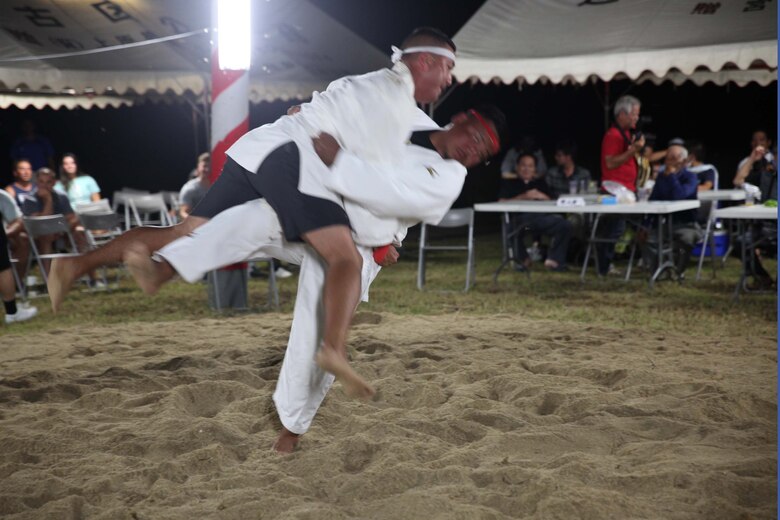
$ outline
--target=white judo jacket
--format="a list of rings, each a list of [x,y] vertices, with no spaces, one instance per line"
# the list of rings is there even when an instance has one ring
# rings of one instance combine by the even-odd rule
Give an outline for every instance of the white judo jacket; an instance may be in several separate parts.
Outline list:
[[[339,152],[329,175],[324,178],[324,186],[344,197],[344,206],[352,226],[355,242],[360,245],[376,247],[392,243],[399,245],[405,236],[408,228],[417,223],[438,224],[443,218],[461,192],[467,172],[466,168],[457,161],[443,158],[434,150],[414,145],[406,145],[399,162],[391,164],[366,161],[346,151]]]

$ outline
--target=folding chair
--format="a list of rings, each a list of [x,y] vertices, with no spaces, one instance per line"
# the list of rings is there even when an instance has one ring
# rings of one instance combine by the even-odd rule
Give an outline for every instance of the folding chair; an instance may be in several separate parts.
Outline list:
[[[717,257],[715,243],[715,234],[717,221],[715,217],[715,212],[718,208],[718,201],[708,201],[702,203],[699,209],[699,214],[700,220],[707,220],[704,236],[700,245],[701,249],[697,264],[697,269],[695,279],[700,281],[704,260],[708,245],[712,263],[712,275],[714,279],[716,273]],[[719,190],[719,172],[713,166],[714,174],[713,190]],[[724,261],[730,255],[730,247],[723,257]]]
[[[160,193],[162,194],[167,206],[169,209],[169,214],[174,222],[178,222],[179,218],[179,210],[180,206],[179,193],[178,191],[161,191]]]
[[[109,209],[109,213],[85,213],[78,215],[84,229],[90,249],[94,249],[109,242],[122,234],[122,230],[120,220],[118,215]],[[106,266],[101,267],[101,275],[104,284],[108,285]],[[116,270],[116,283],[119,284],[120,271]]]
[[[106,213],[80,213],[79,218],[85,230],[89,246],[93,249],[105,243],[118,236],[122,233],[120,220],[118,215],[110,210]]]
[[[80,256],[76,243],[71,232],[70,227],[64,215],[60,214],[36,217],[23,217],[23,222],[28,235],[33,256],[38,264],[46,285],[48,285],[48,276],[42,260],[49,260],[60,258]],[[73,253],[59,253],[41,254],[38,250],[36,243],[36,239],[46,235],[61,234],[66,236]]]
[[[155,194],[135,195],[126,195],[126,200],[131,213],[131,219],[138,226],[150,225],[171,226],[175,223],[168,212],[164,197],[160,192]],[[131,228],[130,224],[126,222],[126,229]],[[150,218],[156,214],[160,218]]]
[[[119,215],[119,207],[123,206],[123,215],[124,217],[122,221],[125,225],[125,230],[130,229],[131,225],[130,212],[130,208],[128,202],[128,198],[134,195],[138,195],[149,194],[149,191],[145,190],[139,190],[125,187],[113,193],[111,209]]]
[[[468,291],[472,284],[475,268],[473,239],[474,221],[474,212],[473,208],[450,209],[440,223],[435,226],[430,226],[425,224],[421,224],[417,284],[418,289],[422,290],[425,285],[426,270],[425,265],[427,251],[467,251],[466,279],[464,292]],[[434,246],[428,245],[428,227],[453,228],[468,226],[468,235],[467,244],[463,246]]]

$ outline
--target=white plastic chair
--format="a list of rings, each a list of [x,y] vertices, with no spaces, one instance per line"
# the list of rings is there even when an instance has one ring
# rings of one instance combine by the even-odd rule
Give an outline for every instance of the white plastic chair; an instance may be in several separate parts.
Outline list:
[[[695,280],[700,280],[707,247],[709,246],[713,270],[713,278],[715,274],[717,258],[714,237],[716,221],[714,214],[718,207],[718,201],[707,201],[701,203],[699,210],[698,216],[706,218],[707,222],[703,239],[700,244],[701,249],[698,260]],[[719,171],[713,166],[714,175],[713,190],[719,190]],[[728,255],[726,253],[724,260]]]
[[[422,291],[425,285],[426,269],[425,264],[427,251],[467,251],[466,276],[464,293],[468,291],[473,283],[475,267],[473,234],[474,226],[474,212],[473,208],[450,209],[439,224],[435,226],[431,226],[421,223],[418,267],[417,288]],[[468,233],[466,245],[456,246],[429,246],[428,227],[453,228],[468,226]]]

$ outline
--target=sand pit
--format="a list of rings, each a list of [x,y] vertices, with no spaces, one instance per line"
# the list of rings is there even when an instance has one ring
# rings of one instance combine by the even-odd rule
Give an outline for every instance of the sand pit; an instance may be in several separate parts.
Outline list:
[[[20,337],[4,336],[0,355],[0,517],[12,519],[333,519],[453,519],[556,518],[749,519],[776,518],[776,344],[774,338],[689,338],[682,334],[651,334],[566,323],[525,320],[516,316],[443,316],[409,317],[360,313],[350,341],[356,368],[379,388],[376,402],[349,402],[336,386],[297,453],[284,458],[269,451],[278,427],[271,399],[291,320],[288,315],[270,314],[215,320],[70,329]]]

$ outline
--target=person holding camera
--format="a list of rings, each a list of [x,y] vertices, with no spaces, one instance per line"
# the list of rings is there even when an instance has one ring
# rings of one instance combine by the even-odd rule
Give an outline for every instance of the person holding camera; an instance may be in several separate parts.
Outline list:
[[[758,186],[761,191],[763,200],[777,199],[776,175],[776,160],[770,149],[772,142],[765,131],[759,129],[753,133],[751,144],[752,153],[739,163],[736,175],[733,181],[734,186],[740,188],[746,183]]]
[[[645,139],[641,132],[636,132],[636,125],[639,120],[641,104],[637,98],[626,94],[618,99],[614,108],[615,124],[607,130],[602,140],[601,155],[601,180],[617,182],[629,190],[635,193],[638,170],[636,155],[640,153],[645,144]],[[613,242],[599,244],[597,248],[599,274],[605,276],[611,272],[618,274],[611,264],[615,251],[615,243],[623,234],[625,230],[625,218],[620,216],[603,219],[600,236]]]
[[[770,149],[772,142],[765,131],[759,130],[753,132],[751,146],[752,150],[751,154],[739,163],[733,182],[734,186],[738,188],[744,187],[746,183],[754,185],[760,189],[762,202],[770,200],[777,200],[777,165],[776,160]],[[750,257],[745,259],[745,267],[751,274],[753,278],[752,284],[748,286],[748,290],[764,290],[771,289],[775,283],[771,276],[762,265],[759,248],[754,248]],[[776,250],[777,226],[776,222],[765,221],[751,226],[748,236],[739,238],[752,243],[760,239],[763,246],[771,250]]]

